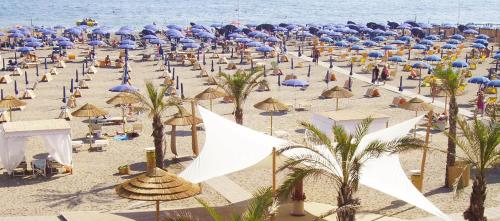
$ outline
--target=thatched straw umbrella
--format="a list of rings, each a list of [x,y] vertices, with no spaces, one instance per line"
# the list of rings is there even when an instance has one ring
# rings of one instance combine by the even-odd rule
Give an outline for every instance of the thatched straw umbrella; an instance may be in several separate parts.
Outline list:
[[[71,113],[72,116],[77,117],[88,117],[89,129],[90,134],[92,135],[92,128],[90,124],[91,124],[91,117],[95,117],[107,115],[109,113],[105,111],[94,106],[95,105],[89,104],[88,103],[84,105],[77,110]],[[89,143],[89,148],[92,148],[92,138]]]
[[[415,116],[418,116],[418,111],[430,111],[433,109],[431,105],[416,97],[409,100],[409,101],[401,105],[402,108],[407,110],[414,111],[415,111]],[[414,136],[416,136],[416,126],[415,124]]]
[[[14,108],[18,108],[26,105],[26,102],[20,100],[13,96],[9,95],[2,99],[1,101],[0,99],[0,108],[5,108],[9,109],[10,122],[11,120],[12,122],[12,109]]]
[[[116,193],[121,197],[134,200],[149,201],[156,201],[156,221],[160,221],[160,216],[159,201],[173,201],[188,198],[198,194],[201,190],[199,186],[191,183],[181,178],[174,174],[160,168],[154,167],[155,161],[154,149],[147,150],[147,170],[146,172],[119,185],[115,189]]]
[[[210,109],[212,112],[212,100],[218,98],[226,96],[226,95],[224,92],[220,91],[215,88],[211,87],[208,88],[202,92],[196,95],[195,98],[199,100],[209,100],[210,102]]]
[[[180,106],[179,107],[179,112],[177,113],[171,118],[165,121],[166,126],[167,125],[171,125],[172,126],[171,135],[171,150],[173,154],[177,156],[176,145],[176,126],[186,126],[190,125],[194,126],[203,122],[202,119],[195,117],[193,120],[192,114],[187,111],[184,107]]]
[[[349,98],[353,96],[353,93],[341,87],[337,86],[323,92],[321,95],[322,97],[327,98],[336,98],[336,110],[338,110],[338,104],[339,98]]]
[[[133,95],[127,92],[122,92],[117,95],[106,101],[107,104],[118,105],[122,108],[122,114],[123,128],[123,132],[125,132],[126,122],[125,111],[126,105],[137,103],[140,101]]]
[[[270,135],[272,135],[272,119],[274,112],[278,111],[286,111],[288,110],[288,106],[285,104],[284,104],[278,100],[271,97],[266,99],[265,100],[255,104],[254,107],[261,110],[268,111],[270,112]]]
[[[421,191],[422,191],[423,185],[423,181],[427,151],[428,146],[429,142],[430,133],[430,129],[432,125],[433,111],[433,107],[429,104],[420,99],[415,97],[411,99],[406,103],[400,106],[404,109],[408,110],[415,111],[417,117],[418,115],[418,111],[428,111],[428,120],[426,133],[425,140],[425,145],[421,163],[420,176],[420,184],[416,187]],[[416,137],[416,126],[415,124],[414,133],[414,137]]]

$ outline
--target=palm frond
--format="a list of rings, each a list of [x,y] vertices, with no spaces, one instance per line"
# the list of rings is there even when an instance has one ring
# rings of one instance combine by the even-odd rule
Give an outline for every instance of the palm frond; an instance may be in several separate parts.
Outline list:
[[[195,197],[196,201],[201,204],[209,214],[213,221],[224,221],[224,220],[220,214],[213,208],[208,205],[208,203],[207,203],[201,199]]]
[[[303,180],[309,177],[314,177],[325,176],[330,178],[331,174],[327,173],[323,170],[311,167],[306,167],[302,168],[293,168],[291,173],[287,174],[287,179],[281,184],[277,190],[277,196],[282,199],[286,199],[292,192],[297,184]]]
[[[253,220],[257,221],[258,220],[266,220],[264,219],[270,216],[269,209],[273,204],[273,193],[271,187],[267,187],[269,188],[261,188],[257,190],[254,194],[252,199],[250,201],[245,211],[242,215],[243,220],[248,221]]]

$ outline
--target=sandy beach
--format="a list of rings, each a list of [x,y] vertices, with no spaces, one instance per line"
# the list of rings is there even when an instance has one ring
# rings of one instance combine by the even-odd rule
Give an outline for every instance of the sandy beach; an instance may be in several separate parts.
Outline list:
[[[73,154],[73,174],[62,174],[47,178],[23,179],[0,174],[1,216],[40,215],[55,215],[62,211],[106,211],[148,209],[154,208],[153,203],[127,200],[116,196],[114,186],[145,171],[145,148],[153,146],[151,121],[146,114],[137,115],[137,120],[144,128],[140,136],[132,140],[120,141],[109,139],[109,146],[105,147],[103,152],[89,152],[85,150]],[[288,54],[295,64],[303,62],[304,67],[291,69],[290,62],[278,64],[284,74],[296,74],[299,79],[309,80],[310,85],[306,90],[278,85],[278,76],[267,75],[270,91],[252,93],[244,105],[244,126],[263,132],[269,131],[269,117],[252,105],[271,96],[287,104],[311,104],[311,109],[304,111],[293,111],[273,117],[275,131],[283,131],[288,140],[301,140],[305,134],[297,122],[310,120],[313,113],[335,111],[335,99],[318,99],[321,92],[336,85],[343,86],[348,76],[336,72],[337,81],[325,85],[324,78],[328,68]],[[75,48],[68,50],[68,54],[78,54],[76,62],[68,62],[65,68],[58,69],[59,74],[54,76],[52,81],[37,83],[36,98],[28,100],[24,110],[12,112],[15,121],[57,118],[60,112],[63,86],[69,89],[71,78],[75,78],[75,70],[81,71],[83,58],[80,54],[87,45],[77,43]],[[427,160],[423,194],[445,213],[455,213],[464,211],[468,205],[471,188],[467,187],[462,195],[455,196],[453,192],[443,186],[446,161],[446,154],[432,149]],[[380,88],[381,97],[368,98],[364,95],[370,84],[354,79],[351,87],[355,97],[340,100],[340,109],[384,114],[390,116],[390,126],[414,117],[414,112],[391,106],[392,99],[399,94]],[[105,103],[116,94],[107,89],[120,84],[121,69],[111,68],[97,68],[98,72],[87,83],[90,89],[81,89],[82,97],[77,99],[78,107],[90,103],[109,112],[112,117],[121,116],[121,109]],[[406,219],[428,217],[428,213],[375,190],[362,186],[357,195],[361,200],[361,210]],[[162,71],[158,71],[157,61],[140,61],[145,49],[130,50],[131,83],[144,94],[146,82],[150,81],[159,87],[162,83]],[[266,164],[261,164],[226,176],[251,193],[259,187],[271,185],[271,167]],[[193,71],[190,66],[182,66],[172,62],[176,74],[183,85],[185,97],[191,98],[207,88],[206,78],[198,78],[200,70]],[[304,184],[307,201],[335,204],[336,193],[326,179],[307,180]],[[500,168],[493,168],[488,179],[488,194],[486,200],[486,207],[500,206]],[[177,147],[180,158],[192,156],[190,127],[177,127]],[[48,156],[42,140],[36,137],[29,140],[26,156],[27,161]],[[410,151],[399,155],[402,166],[405,172],[419,168],[422,151]],[[198,196],[214,206],[228,205],[228,201],[207,185],[203,185],[203,193]],[[468,103],[476,97],[477,85],[469,84],[458,99],[459,107],[473,112],[474,106]],[[70,122],[72,139],[82,138],[88,130],[86,119],[73,117]],[[403,75],[405,90],[417,91],[418,80],[405,80],[408,75],[400,66],[396,78],[386,84],[399,87],[399,76]],[[213,112],[233,120],[233,104],[221,103],[219,98],[213,102]],[[173,202],[162,202],[161,208],[199,207],[194,197]],[[431,147],[445,151],[447,139],[443,132],[432,131]],[[96,52],[97,60],[102,60],[108,54],[112,60],[118,59],[120,49],[98,48]],[[177,173],[183,171],[183,166],[171,160],[173,156],[167,145],[166,161],[170,172]],[[484,76],[493,60],[489,58],[472,71],[473,76]],[[117,168],[125,164],[131,165],[131,175],[117,175]],[[261,53],[255,52],[252,54],[269,69],[274,58],[263,59]],[[0,85],[5,96],[14,94],[14,83]],[[37,80],[34,67],[22,71],[27,71],[30,86]],[[121,125],[103,126],[103,133],[112,133],[121,130]],[[20,91],[25,90],[24,75],[11,77],[16,80]],[[219,65],[215,64],[215,72],[210,72],[211,57],[207,53],[205,69],[211,74],[216,74]],[[39,57],[48,56],[52,50],[38,49],[34,53]],[[348,61],[335,61],[333,65],[349,70]],[[2,50],[0,56],[9,59],[15,56],[13,51]],[[203,147],[205,131],[199,131],[199,145]],[[289,41],[288,50],[294,55],[298,48]],[[177,111],[171,107],[163,118],[167,119]],[[169,126],[165,126],[167,144],[170,145]],[[361,66],[354,66],[354,73],[361,73]],[[209,107],[208,101],[199,101],[200,106]],[[323,55],[320,60],[328,63],[329,55]],[[222,71],[232,73],[236,70],[226,70],[226,65],[222,65]],[[311,64],[311,76],[307,78],[307,68]],[[43,63],[39,66],[41,75],[45,72]],[[422,88],[422,94],[429,94],[429,88]],[[152,52],[155,47],[149,46],[145,51]],[[250,68],[250,65],[236,65],[240,68]],[[444,97],[436,97],[436,101],[444,102]],[[229,61],[239,64],[239,57]],[[278,181],[284,180],[284,174],[280,174]],[[0,71],[0,75],[11,74],[6,71]],[[189,102],[183,105],[190,111]],[[309,46],[304,56],[310,54]],[[436,107],[435,112],[444,112]],[[419,131],[424,131],[425,127],[419,127]],[[220,56],[230,57],[227,53]]]

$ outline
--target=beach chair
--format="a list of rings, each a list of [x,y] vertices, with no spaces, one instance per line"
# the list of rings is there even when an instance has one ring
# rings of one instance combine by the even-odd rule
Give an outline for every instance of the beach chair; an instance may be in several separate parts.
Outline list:
[[[71,119],[71,115],[69,111],[68,107],[63,107],[62,106],[61,111],[57,119],[64,119],[68,121],[72,120]],[[69,104],[69,101],[68,102]]]
[[[7,84],[11,82],[12,82],[12,78],[8,75],[4,75],[0,77],[0,84]]]
[[[207,70],[203,68],[200,70],[200,72],[199,77],[201,78],[205,77],[208,77],[209,76]]]
[[[50,69],[48,73],[52,75],[58,75],[59,74],[57,68],[54,67]]]
[[[132,129],[131,133],[134,133],[138,135],[138,136],[142,134],[143,130],[143,125],[140,123],[136,123],[132,125]]]
[[[50,82],[52,79],[51,75],[49,73],[45,73],[47,74],[44,74],[39,82]]]
[[[24,90],[20,98],[23,99],[32,99],[36,97],[35,93],[33,93],[35,92],[29,89],[25,89],[27,90]]]
[[[228,62],[227,58],[223,57],[219,58],[219,60],[217,62],[217,64],[228,64]]]
[[[16,177],[25,176],[27,171],[27,164],[25,160],[23,160],[12,172],[12,176]]]
[[[56,66],[58,68],[65,68],[66,66],[65,62],[63,60],[59,60]]]
[[[11,76],[21,76],[22,72],[21,74],[21,69],[16,67],[11,74]]]
[[[97,74],[97,68],[95,66],[91,65],[87,70],[87,74]]]
[[[89,151],[94,151],[99,152],[103,151],[103,148],[108,146],[109,145],[109,141],[105,139],[97,139],[99,140],[95,140],[92,145],[92,148],[89,149]]]
[[[195,61],[192,66],[192,69],[190,70],[201,70],[201,66],[199,62],[197,61]]]
[[[227,69],[230,70],[236,70],[237,68],[235,63],[230,63],[227,65]]]
[[[88,89],[89,87],[87,84],[85,80],[80,80],[78,83],[78,87],[81,89]]]
[[[297,79],[297,76],[293,74],[289,74],[285,76],[285,82],[286,80]]]
[[[71,144],[72,146],[72,151],[75,153],[79,152],[81,147],[83,147],[83,141],[79,140],[72,140]]]
[[[47,175],[47,163],[46,159],[36,159],[31,162],[32,169],[33,171],[33,175],[34,177],[41,176],[46,177]]]

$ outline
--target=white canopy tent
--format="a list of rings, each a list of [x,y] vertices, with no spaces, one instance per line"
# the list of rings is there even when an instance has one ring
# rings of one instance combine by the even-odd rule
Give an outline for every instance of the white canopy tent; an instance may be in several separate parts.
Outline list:
[[[279,148],[287,144],[287,141],[264,134],[237,124],[205,109],[199,106],[198,108],[203,119],[206,130],[205,144],[200,154],[179,176],[193,183],[198,183],[244,169],[258,163],[271,154],[273,148]],[[407,178],[401,166],[397,155],[390,155],[367,161],[361,172],[360,182],[364,185],[380,191],[404,201],[428,212],[444,220],[450,220],[448,216],[442,212],[420,193]],[[374,140],[380,140],[385,141],[400,137],[405,136],[423,116],[421,116],[394,126],[371,133],[364,137],[360,145],[365,145]],[[290,156],[297,153],[288,153]]]
[[[21,163],[25,156],[25,152],[27,140],[29,137],[40,136],[44,139],[46,147],[50,156],[58,162],[66,166],[71,166],[72,160],[71,136],[70,135],[71,128],[67,121],[60,119],[51,119],[49,120],[19,121],[17,122],[8,122],[1,125],[0,134],[0,166],[7,170],[10,173]]]
[[[311,119],[311,123],[317,127],[321,131],[326,134],[332,134],[331,130],[333,125],[342,126],[346,132],[350,133],[354,131],[359,123],[365,118],[370,117],[373,119],[369,129],[369,133],[383,129],[387,127],[389,122],[389,116],[377,113],[367,113],[359,111],[351,110],[337,110],[339,111],[334,111],[319,113],[314,113]]]

